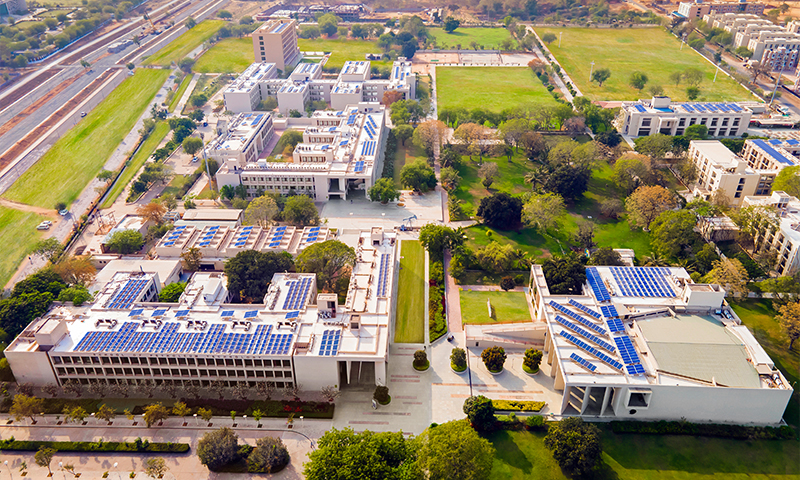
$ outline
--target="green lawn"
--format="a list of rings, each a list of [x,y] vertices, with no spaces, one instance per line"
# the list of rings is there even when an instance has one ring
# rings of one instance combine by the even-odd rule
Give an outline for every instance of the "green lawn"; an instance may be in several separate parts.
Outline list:
[[[193,75],[185,75],[177,89],[172,99],[169,104],[168,109],[170,113],[175,112],[174,111],[192,80]]]
[[[144,65],[168,65],[185,57],[196,48],[212,37],[226,22],[222,20],[207,20],[197,24],[195,27],[185,32],[176,39],[145,60]]]
[[[630,75],[635,71],[644,72],[649,78],[648,86],[659,85],[675,100],[685,101],[687,85],[683,83],[677,86],[668,79],[671,73],[693,67],[702,70],[706,75],[699,87],[701,91],[700,100],[713,101],[729,101],[752,100],[752,95],[735,81],[720,72],[716,83],[712,83],[716,67],[686,45],[680,51],[680,41],[662,28],[589,29],[585,28],[551,28],[537,27],[536,31],[540,37],[546,33],[563,34],[560,49],[556,41],[547,46],[585,96],[593,100],[632,100],[649,97],[646,89],[641,93],[628,85]],[[599,88],[596,83],[589,83],[591,62],[595,62],[594,69],[609,68],[612,76]]]
[[[97,174],[113,152],[134,126],[137,120],[152,101],[156,93],[169,76],[169,70],[155,69],[137,69],[134,76],[129,77],[83,119],[56,142],[44,156],[18,179],[4,195],[14,201],[50,208],[60,201],[71,204],[85,187]]]
[[[34,244],[43,238],[43,232],[37,231],[36,227],[45,217],[33,213],[0,207],[0,242],[6,245],[4,255],[0,257],[0,288],[6,284],[24,259],[32,250]]]
[[[412,140],[409,139],[405,142],[407,146],[400,145],[399,144],[394,156],[394,167],[393,178],[398,188],[402,188],[400,181],[400,170],[407,164],[412,163],[418,159],[427,160],[427,156],[424,151],[414,144]]]
[[[461,49],[472,49],[471,43],[476,42],[478,49],[482,46],[487,50],[495,50],[500,49],[500,43],[507,39],[511,39],[515,46],[516,42],[506,28],[490,28],[476,27],[474,28],[460,28],[452,33],[447,33],[441,28],[429,28],[428,31],[429,36],[435,39],[437,48],[446,49],[456,49],[457,45],[461,45]]]
[[[131,181],[146,161],[152,154],[170,130],[168,122],[160,121],[156,126],[149,136],[129,161],[128,165],[119,177],[106,198],[100,206],[101,209],[110,208],[124,189]]]
[[[227,38],[220,41],[202,55],[197,61],[193,67],[193,71],[201,73],[240,73],[255,61],[252,40],[250,36],[242,38]]]
[[[400,268],[398,284],[397,305],[397,313],[395,327],[395,335],[394,342],[399,343],[424,343],[424,318],[425,314],[424,287],[425,280],[424,276],[425,260],[424,250],[419,241],[403,240],[400,249]]]
[[[459,292],[463,324],[483,324],[529,322],[531,318],[525,294],[520,292],[490,291],[479,291],[463,290]],[[489,318],[487,301],[491,301],[495,315],[495,319]]]
[[[171,194],[175,196],[180,200],[180,198],[178,195],[182,188],[185,187],[187,182],[191,180],[192,175],[175,175],[170,181],[168,185],[164,188],[162,192],[162,196],[164,195]]]
[[[330,52],[332,53],[325,67],[341,68],[345,61],[365,61],[365,54],[379,54],[383,52],[377,45],[376,41],[362,40],[334,39],[298,39],[299,49],[304,52]],[[381,65],[391,65],[391,62],[385,61],[371,61],[372,66]]]
[[[436,81],[438,89],[438,110],[461,108],[469,110],[479,107],[497,112],[524,104],[532,103],[541,106],[557,106],[555,100],[530,69],[523,67],[437,67],[436,72]]]

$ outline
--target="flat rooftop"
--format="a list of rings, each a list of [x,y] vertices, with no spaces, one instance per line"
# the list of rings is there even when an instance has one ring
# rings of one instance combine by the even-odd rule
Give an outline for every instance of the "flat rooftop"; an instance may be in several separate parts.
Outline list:
[[[228,126],[228,131],[209,144],[208,148],[212,150],[237,151],[244,151],[253,138],[267,122],[271,120],[271,115],[267,113],[239,113]]]

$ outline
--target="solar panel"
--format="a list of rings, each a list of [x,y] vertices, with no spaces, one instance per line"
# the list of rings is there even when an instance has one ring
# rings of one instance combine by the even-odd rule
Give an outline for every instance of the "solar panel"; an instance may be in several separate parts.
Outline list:
[[[224,317],[232,317],[234,314],[234,310],[225,310],[227,311],[222,311],[221,316]]]
[[[621,371],[623,368],[623,364],[606,354],[569,333],[564,330],[561,330],[560,335],[575,346],[591,354],[616,369]]]
[[[179,310],[175,312],[175,317],[183,317],[188,316],[189,312],[189,310],[187,309],[185,310]]]
[[[622,336],[618,336],[613,338],[619,350],[620,355],[626,364],[636,364],[641,363],[639,356],[635,349],[629,336],[626,335]]]
[[[606,330],[602,328],[585,318],[577,314],[563,306],[551,300],[549,303],[550,306],[564,314],[572,318],[588,328],[602,335],[606,335],[607,334]]]
[[[145,309],[133,309],[129,314],[129,316],[137,316],[142,314],[144,310]]]
[[[166,313],[168,309],[157,309],[153,311],[152,316],[153,317],[157,317],[162,316]]]
[[[625,332],[624,324],[620,319],[616,318],[611,318],[607,320],[607,323],[610,331],[613,333]]]
[[[587,281],[598,302],[610,301],[610,294],[605,285],[596,268],[597,267],[588,267],[586,270]]]
[[[571,359],[580,365],[589,370],[592,372],[595,372],[597,367],[595,365],[574,353],[573,352],[570,356]]]
[[[627,296],[652,297],[674,297],[675,293],[664,277],[669,274],[669,270],[656,267],[611,267],[611,272],[620,289],[622,295]]]
[[[595,318],[600,320],[601,314],[581,304],[574,299],[570,299],[569,302],[570,305]]]
[[[252,310],[254,311],[249,311],[244,314],[244,318],[253,318],[257,316],[258,315],[258,311],[256,310]]]
[[[298,318],[299,316],[300,311],[294,311],[292,312],[288,312],[285,316],[286,319]]]
[[[637,365],[626,365],[626,368],[629,374],[633,375],[637,375],[644,374],[645,370],[643,366],[639,364],[635,364]]]
[[[619,317],[619,315],[614,305],[609,305],[611,306],[601,306],[601,311],[604,317],[609,318]]]
[[[609,352],[614,353],[616,349],[609,343],[592,334],[581,328],[572,322],[558,315],[556,317],[556,321],[560,324],[569,328],[577,333],[583,337],[589,340],[603,348]]]

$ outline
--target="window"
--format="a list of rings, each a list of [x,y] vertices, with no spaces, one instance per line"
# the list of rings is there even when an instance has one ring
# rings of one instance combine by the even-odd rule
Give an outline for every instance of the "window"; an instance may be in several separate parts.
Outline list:
[[[644,126],[650,126],[651,124],[651,119],[649,118],[644,118],[646,119],[642,119],[641,125]]]

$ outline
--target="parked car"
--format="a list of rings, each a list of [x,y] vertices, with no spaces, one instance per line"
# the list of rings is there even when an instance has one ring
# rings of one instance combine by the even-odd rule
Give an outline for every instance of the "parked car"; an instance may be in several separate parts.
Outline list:
[[[51,224],[50,223],[42,222],[36,227],[38,231],[39,230],[49,230],[51,226]]]
[[[68,209],[63,209],[58,212],[60,216],[66,216],[70,213]]]

